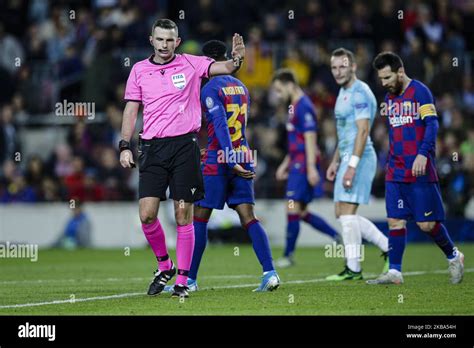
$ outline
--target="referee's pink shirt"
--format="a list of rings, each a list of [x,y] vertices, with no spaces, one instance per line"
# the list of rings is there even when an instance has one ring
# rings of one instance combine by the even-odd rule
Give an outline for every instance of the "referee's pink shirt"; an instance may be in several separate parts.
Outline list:
[[[200,95],[201,79],[209,76],[209,69],[214,60],[208,57],[185,54],[176,54],[172,60],[165,64],[161,64],[153,62],[153,56],[138,62],[132,67],[126,86],[124,99],[128,101],[135,101],[140,102],[144,105],[143,118],[143,139],[171,137],[199,131],[201,124],[201,114]]]

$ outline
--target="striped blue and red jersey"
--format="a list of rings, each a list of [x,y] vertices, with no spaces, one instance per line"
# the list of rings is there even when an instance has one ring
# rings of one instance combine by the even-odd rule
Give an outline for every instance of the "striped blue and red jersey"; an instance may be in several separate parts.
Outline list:
[[[245,169],[252,170],[251,155],[250,148],[245,136],[245,132],[250,101],[249,93],[244,84],[233,76],[226,75],[212,78],[201,90],[201,104],[206,117],[208,138],[206,152],[202,160],[203,164],[203,175],[227,175],[232,174],[232,168],[237,163],[243,166]]]
[[[317,121],[315,108],[310,99],[307,95],[303,95],[300,99],[290,106],[287,125],[288,143],[288,153],[290,158],[289,173],[306,173],[306,152],[304,134],[306,132],[312,131],[317,132]]]
[[[438,127],[437,116],[434,99],[428,87],[419,81],[413,79],[401,95],[395,95],[388,93],[385,98],[385,102],[381,110],[382,116],[387,116],[389,129],[389,151],[386,169],[386,181],[414,183],[412,182],[437,182],[438,178],[435,165],[435,155],[436,135]],[[427,157],[426,175],[416,177],[412,175],[412,166],[417,154],[421,154]],[[431,127],[427,133],[428,126]]]

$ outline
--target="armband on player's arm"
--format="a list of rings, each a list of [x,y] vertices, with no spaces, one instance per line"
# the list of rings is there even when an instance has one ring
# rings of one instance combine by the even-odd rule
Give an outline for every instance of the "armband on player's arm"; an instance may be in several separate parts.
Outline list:
[[[423,118],[426,127],[424,137],[419,149],[417,153],[427,157],[429,153],[434,150],[436,143],[436,139],[439,126],[438,120],[436,116],[428,116]]]

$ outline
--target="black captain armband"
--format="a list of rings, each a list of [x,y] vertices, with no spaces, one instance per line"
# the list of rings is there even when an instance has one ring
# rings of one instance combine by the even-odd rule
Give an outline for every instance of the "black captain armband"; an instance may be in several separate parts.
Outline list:
[[[124,140],[120,140],[119,145],[119,149],[120,153],[125,150],[130,150],[130,144],[129,142]]]

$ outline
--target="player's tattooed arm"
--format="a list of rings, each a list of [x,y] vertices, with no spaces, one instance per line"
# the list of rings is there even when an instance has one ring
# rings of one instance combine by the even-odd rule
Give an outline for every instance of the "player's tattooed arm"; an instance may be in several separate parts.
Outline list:
[[[242,36],[236,33],[233,37],[232,50],[232,59],[225,61],[215,62],[210,66],[209,73],[210,76],[222,75],[226,75],[235,73],[241,66],[243,62],[245,55],[245,48],[244,41]]]
[[[356,173],[356,169],[359,161],[364,151],[369,133],[370,127],[369,119],[364,118],[356,120],[357,129],[357,133],[355,142],[352,154],[349,163],[348,167],[344,175],[343,180],[343,185],[345,189],[350,189],[352,186],[354,178]]]
[[[125,107],[123,114],[122,126],[121,135],[123,140],[129,143],[131,139],[134,132],[136,122],[140,103],[132,101],[128,101]],[[120,162],[123,168],[130,168],[135,166],[132,153],[130,149],[127,149],[120,152]]]
[[[308,131],[304,133],[306,156],[307,178],[311,186],[315,186],[320,180],[319,174],[316,168],[316,159],[318,152],[317,140],[317,136],[315,131]]]

